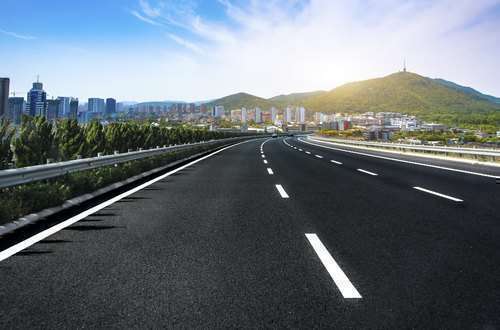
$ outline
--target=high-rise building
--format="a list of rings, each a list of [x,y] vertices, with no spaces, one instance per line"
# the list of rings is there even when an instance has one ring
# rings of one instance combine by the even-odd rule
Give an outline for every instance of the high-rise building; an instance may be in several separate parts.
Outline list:
[[[106,101],[106,114],[109,115],[115,114],[117,111],[117,104],[115,99],[111,98],[107,98]]]
[[[59,99],[50,99],[52,100],[47,100],[47,109],[46,116],[47,120],[54,121],[58,118],[59,109],[60,107],[60,103],[61,103]]]
[[[255,122],[257,123],[261,123],[262,121],[262,112],[260,108],[258,107],[256,107],[255,110]]]
[[[28,92],[27,97],[26,112],[31,116],[46,116],[47,108],[47,98],[46,100],[47,95],[43,88],[43,84],[38,81],[33,83],[32,89]]]
[[[78,112],[79,102],[78,98],[72,98],[70,102],[70,110],[68,116],[69,119],[77,120],[78,116]]]
[[[303,107],[298,107],[297,110],[296,122],[301,123],[299,124],[304,124],[306,121],[306,109]]]
[[[89,98],[88,101],[88,112],[98,113],[102,113],[101,114],[105,112],[105,103],[104,99],[98,98]]]
[[[272,123],[275,123],[277,118],[278,111],[277,111],[276,107],[272,107],[271,110],[271,119]]]
[[[212,116],[215,118],[219,118],[223,117],[225,113],[224,106],[217,105],[213,107]]]
[[[87,107],[87,111],[85,114],[85,122],[88,122],[94,119],[100,119],[103,115],[105,112],[105,100],[100,98],[89,98],[88,101]]]
[[[293,111],[292,107],[288,106],[285,111],[284,118],[284,124],[287,124],[292,122],[293,120],[292,115],[293,117]]]
[[[248,119],[248,116],[247,109],[243,107],[241,110],[241,121],[242,123],[246,123]]]
[[[57,100],[59,100],[59,108],[57,113],[57,117],[60,118],[66,118],[69,116],[70,108],[71,97],[58,97]]]
[[[0,78],[0,118],[4,117],[7,114],[9,106],[9,91],[10,79],[8,78]]]
[[[7,113],[7,119],[9,119],[13,124],[17,125],[21,124],[21,119],[25,109],[25,101],[23,97],[10,97],[8,101],[9,105],[9,109]]]

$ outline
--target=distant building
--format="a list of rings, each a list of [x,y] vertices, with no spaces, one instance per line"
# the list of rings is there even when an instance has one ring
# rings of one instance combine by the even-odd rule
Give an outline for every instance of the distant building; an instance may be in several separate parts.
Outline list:
[[[239,109],[234,109],[236,110],[231,110],[231,112],[230,117],[232,122],[241,122],[242,116],[242,111]]]
[[[115,114],[117,111],[117,104],[116,100],[112,98],[108,98],[107,100],[106,98],[106,114],[109,115]]]
[[[46,116],[47,110],[47,95],[43,88],[43,84],[38,81],[33,83],[32,89],[28,92],[27,97],[26,112],[31,116]]]
[[[446,130],[447,128],[447,126],[441,124],[433,123],[426,123],[421,125],[421,129],[426,131],[441,132]]]
[[[217,105],[213,107],[212,112],[212,116],[215,118],[220,118],[224,117],[225,112],[224,107],[225,106]]]
[[[57,118],[67,118],[69,114],[70,110],[70,107],[71,97],[58,97],[57,100],[59,100],[59,108],[57,114]]]
[[[78,116],[79,101],[77,98],[73,98],[70,102],[70,108],[68,116],[69,119],[77,120]]]
[[[315,112],[314,115],[314,121],[316,124],[320,124],[324,122],[325,122],[325,115],[323,113],[319,112]]]
[[[285,109],[284,118],[284,124],[287,124],[292,122],[293,120],[293,109],[289,106]]]
[[[277,119],[278,111],[275,107],[272,107],[270,113],[271,111],[271,119],[272,123],[275,123]]]
[[[262,121],[262,112],[260,108],[258,107],[256,107],[255,110],[255,122],[257,123],[261,123]]]
[[[60,106],[61,101],[58,99],[52,99],[47,101],[47,109],[46,116],[47,120],[54,121],[58,118],[58,114]]]
[[[89,122],[94,119],[101,119],[101,118],[105,112],[105,103],[104,99],[98,98],[89,98],[88,101],[87,107],[87,111],[85,114],[85,122]]]
[[[7,119],[11,121],[11,123],[15,124],[16,125],[20,125],[21,123],[22,116],[25,110],[25,101],[23,97],[10,97],[8,101],[9,105],[9,109],[7,113]]]
[[[245,124],[247,122],[248,118],[248,114],[247,109],[243,107],[241,110],[241,122]]]
[[[101,114],[105,112],[105,103],[104,99],[98,98],[89,98],[88,101],[87,111],[90,112],[97,113],[101,113]]]
[[[261,115],[262,118],[262,122],[272,122],[272,117],[270,112],[268,111],[263,111]]]
[[[9,95],[10,79],[8,78],[0,78],[0,118],[4,117],[7,114],[9,106]]]
[[[298,108],[297,109],[296,122],[301,123],[299,124],[304,124],[306,121],[306,109],[304,107],[300,107]]]

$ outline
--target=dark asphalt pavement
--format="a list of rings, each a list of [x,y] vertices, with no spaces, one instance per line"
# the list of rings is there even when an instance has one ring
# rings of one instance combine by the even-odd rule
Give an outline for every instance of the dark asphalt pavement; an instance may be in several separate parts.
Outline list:
[[[240,144],[184,169],[135,193],[64,229],[0,263],[0,320],[2,329],[21,328],[341,328],[500,329],[500,185],[490,178],[401,163],[332,150],[289,138],[268,140],[263,147],[265,158],[260,153],[261,140]],[[305,233],[315,233],[362,298],[345,298],[306,238]],[[414,189],[415,186],[464,200],[459,202]],[[282,198],[275,184],[281,184],[289,198]]]

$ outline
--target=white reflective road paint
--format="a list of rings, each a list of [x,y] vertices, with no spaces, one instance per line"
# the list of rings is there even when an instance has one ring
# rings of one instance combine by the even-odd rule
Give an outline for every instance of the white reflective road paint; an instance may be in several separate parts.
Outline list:
[[[357,171],[370,175],[374,176],[378,176],[378,174],[376,173],[361,169],[357,169]]]
[[[275,186],[282,198],[286,199],[290,197],[289,196],[284,189],[281,184],[276,184]]]
[[[324,157],[320,155],[315,155],[315,157],[322,159]]]
[[[274,173],[272,169],[271,168],[267,168],[267,171],[269,175],[274,175]]]
[[[264,161],[263,159],[264,164],[268,164],[268,161],[264,159]]]
[[[455,202],[463,202],[463,200],[458,198],[453,197],[448,195],[443,194],[430,190],[420,187],[413,187],[414,189],[431,194],[437,196],[454,201]]]
[[[330,160],[330,162],[338,165],[342,165],[342,163],[338,161],[332,160]]]
[[[358,299],[362,298],[362,297],[346,275],[342,270],[337,263],[330,254],[317,235],[313,233],[305,234],[305,235],[316,253],[327,270],[333,280],[340,291],[344,298]]]

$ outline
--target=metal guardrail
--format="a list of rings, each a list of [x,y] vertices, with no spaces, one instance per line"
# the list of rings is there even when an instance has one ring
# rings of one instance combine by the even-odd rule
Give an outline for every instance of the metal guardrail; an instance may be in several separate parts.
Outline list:
[[[0,171],[0,188],[5,188],[56,177],[70,173],[103,167],[146,158],[172,152],[185,150],[201,146],[208,146],[217,144],[234,142],[265,136],[247,136],[241,137],[214,140],[203,142],[165,147],[159,147],[151,149],[97,157],[40,165]]]
[[[468,156],[468,158],[487,158],[496,161],[500,159],[500,150],[472,148],[448,147],[443,147],[427,146],[407,144],[389,143],[350,140],[330,138],[314,137],[308,137],[314,140],[337,143],[347,145],[373,147],[371,148],[394,149],[402,151],[409,151],[444,154],[446,155],[451,154],[456,157],[461,157]]]

